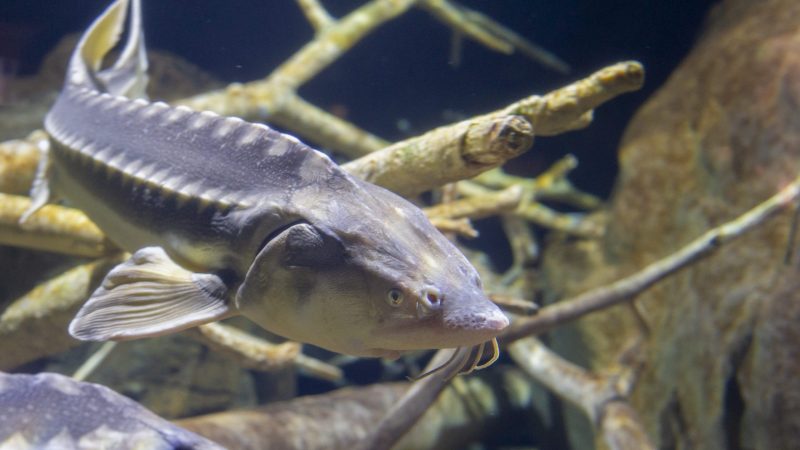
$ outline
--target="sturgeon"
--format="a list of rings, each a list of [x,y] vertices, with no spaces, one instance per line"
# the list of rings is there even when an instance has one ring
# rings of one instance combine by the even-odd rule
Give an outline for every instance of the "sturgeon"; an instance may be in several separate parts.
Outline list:
[[[440,234],[416,206],[387,190],[348,175],[326,155],[265,125],[145,99],[146,67],[140,0],[117,0],[98,17],[82,37],[69,62],[64,88],[44,121],[52,143],[43,158],[32,193],[33,205],[27,217],[56,193],[84,211],[119,246],[134,255],[110,271],[70,324],[69,333],[81,340],[121,340],[162,335],[240,314],[277,335],[350,355],[394,358],[408,350],[478,346],[492,340],[497,351],[495,336],[508,325],[508,318],[484,295],[477,272],[453,244]],[[108,69],[102,66],[103,57],[118,43],[129,9],[131,17],[127,41],[119,58]]]

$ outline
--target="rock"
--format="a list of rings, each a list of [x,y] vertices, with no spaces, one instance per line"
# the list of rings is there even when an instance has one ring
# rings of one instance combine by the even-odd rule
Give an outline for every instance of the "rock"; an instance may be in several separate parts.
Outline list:
[[[608,212],[609,230],[602,241],[557,244],[546,254],[546,271],[553,290],[560,298],[622,277],[674,251],[708,229],[734,218],[768,197],[797,176],[800,165],[800,3],[795,0],[725,0],[715,8],[698,43],[658,93],[641,108],[627,130],[619,154],[621,171]],[[783,263],[792,212],[787,212],[712,256],[659,284],[639,297],[637,303],[649,328],[641,352],[646,364],[631,399],[659,448],[789,448],[800,440],[800,285],[797,256],[790,266]],[[556,345],[598,369],[615,364],[622,350],[639,332],[630,309],[624,305],[582,320],[577,328],[557,334]]]

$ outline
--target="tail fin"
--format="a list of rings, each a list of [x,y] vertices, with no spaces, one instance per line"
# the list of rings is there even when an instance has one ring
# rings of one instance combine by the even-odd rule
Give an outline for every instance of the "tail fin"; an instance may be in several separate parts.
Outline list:
[[[82,37],[71,58],[67,76],[69,83],[83,85],[103,92],[135,98],[145,97],[147,63],[141,20],[141,7],[140,0],[132,0],[130,27],[125,47],[118,59],[111,67],[101,70],[103,59],[106,55],[119,41],[127,14],[129,0],[117,0],[100,16],[96,19]]]
[[[128,9],[129,0],[117,0],[99,17],[95,20],[82,37],[71,58],[67,74],[67,84],[77,85],[100,91],[132,98],[144,98],[147,81],[147,65],[141,21],[141,7],[140,0],[132,0],[130,30],[125,47],[118,59],[110,68],[101,70],[103,58],[119,41]],[[40,149],[40,158],[34,183],[31,192],[32,203],[20,218],[19,222],[22,227],[32,215],[51,200],[53,196],[48,183],[50,166],[48,147]]]

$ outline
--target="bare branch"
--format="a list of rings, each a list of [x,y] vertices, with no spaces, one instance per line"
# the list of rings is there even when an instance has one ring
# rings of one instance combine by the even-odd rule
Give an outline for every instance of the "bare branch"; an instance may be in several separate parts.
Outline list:
[[[75,381],[85,381],[94,371],[107,357],[117,345],[117,341],[107,341],[100,345],[100,347],[88,358],[84,362],[75,372],[72,377]]]
[[[427,11],[436,18],[462,35],[470,38],[488,48],[495,51],[506,54],[511,54],[514,50],[514,46],[510,43],[500,38],[475,21],[469,19],[465,13],[465,8],[452,2],[445,0],[427,0],[420,2],[419,6]]]
[[[30,199],[26,197],[10,195],[0,193],[0,244],[10,245],[82,256],[97,257],[118,251],[117,247],[105,237],[102,231],[79,210],[55,205],[47,205],[30,217],[23,228],[19,224],[19,219],[30,205]]]
[[[48,135],[43,131],[37,130],[24,139],[7,141],[0,144],[0,192],[11,194],[25,194],[29,191],[32,184],[39,155],[40,148],[47,145]]]
[[[518,208],[515,212],[516,215],[526,220],[550,229],[561,231],[573,235],[589,238],[596,238],[602,235],[604,229],[598,224],[586,219],[586,215],[582,213],[560,213],[540,203],[531,202]]]
[[[318,32],[330,26],[335,22],[324,7],[320,4],[318,0],[297,0],[300,7],[307,19],[316,31]]]
[[[548,349],[540,342],[533,338],[526,338],[515,342],[508,347],[508,351],[517,364],[530,375],[560,397],[579,407],[589,418],[595,427],[601,431],[609,447],[616,450],[631,449],[656,449],[645,432],[634,410],[623,400],[623,396],[615,388],[614,376],[601,377],[593,374],[563,359]]]
[[[533,141],[533,130],[528,122],[519,116],[483,117],[466,120],[450,126],[438,128],[418,137],[403,141],[343,165],[345,170],[365,180],[383,186],[403,196],[413,196],[450,182],[468,178],[497,166],[529,149]]]
[[[446,203],[442,203],[424,209],[425,213],[430,217],[457,219],[462,218],[479,219],[506,212],[512,211],[517,208],[522,197],[522,188],[519,186],[511,186],[503,190],[470,197]]]
[[[517,320],[502,334],[501,341],[508,343],[526,336],[543,333],[558,325],[574,320],[586,314],[629,300],[662,279],[676,272],[680,269],[709,255],[724,244],[740,236],[779,212],[798,198],[800,194],[800,177],[772,197],[733,220],[710,230],[672,254],[652,263],[634,274],[610,284],[588,291],[573,298],[542,308],[537,316]]]
[[[571,171],[578,167],[578,160],[572,155],[567,155],[560,159],[544,172],[531,178],[509,175],[499,168],[485,172],[472,179],[481,185],[497,189],[501,189],[514,185],[522,186],[530,194],[532,199],[541,200],[554,200],[563,202],[579,208],[591,210],[600,206],[601,200],[597,197],[583,192],[574,187],[567,177]],[[458,184],[460,190],[471,189],[467,182],[463,182]]]
[[[584,79],[542,96],[533,96],[515,103],[496,113],[500,115],[517,114],[524,116],[532,123],[538,136],[551,136],[585,127],[590,123],[592,110],[611,99],[621,94],[637,90],[641,87],[644,81],[644,69],[639,62],[628,61],[606,67]]]
[[[210,323],[188,330],[191,335],[210,347],[236,360],[241,366],[260,371],[276,371],[293,365],[317,377],[333,381],[340,381],[343,377],[342,371],[337,367],[306,357],[300,358],[301,343],[293,342],[287,342],[280,344],[274,344],[233,327],[217,323]]]
[[[538,305],[530,301],[516,298],[501,294],[490,294],[489,297],[492,301],[506,311],[512,312],[516,314],[527,315],[535,314],[539,309]]]
[[[195,109],[213,111],[222,115],[263,120],[282,108],[286,95],[294,93],[297,88],[312,78],[336,60],[369,33],[384,23],[403,13],[417,1],[415,0],[372,0],[319,32],[314,39],[304,46],[271,73],[266,79],[242,84],[233,84],[222,90],[199,95],[180,103]]]
[[[284,99],[283,107],[270,117],[271,122],[301,134],[304,138],[341,153],[351,159],[360,157],[379,149],[387,147],[390,143],[361,129],[342,119],[323,110],[294,94],[287,94]]]
[[[379,419],[398,402],[410,387],[409,383],[383,383],[360,387],[350,387],[319,395],[311,395],[243,410],[235,410],[178,420],[177,424],[213,440],[227,448],[277,448],[289,450],[312,449],[345,449],[358,447],[375,427]],[[529,411],[537,396],[526,375],[516,368],[500,371],[484,371],[468,378],[462,378],[463,383],[449,385],[411,429],[394,448],[399,449],[466,448],[469,444],[493,432],[502,433],[507,431],[507,421]]]
[[[570,71],[569,65],[552,53],[541,47],[531,42],[485,15],[449,0],[426,0],[420,3],[421,7],[429,11],[432,15],[451,27],[457,32],[466,36],[493,50],[510,55],[515,49],[520,50],[525,56],[551,69],[561,73],[566,73]]]
[[[358,450],[389,449],[400,440],[434,402],[450,381],[457,373],[460,367],[450,367],[413,383],[395,405],[389,410],[370,435],[358,446]],[[436,353],[426,368],[425,373],[444,364],[450,357],[453,351],[458,352],[462,349],[449,350],[444,348]]]
[[[507,237],[512,252],[513,260],[513,267],[521,268],[530,264],[538,260],[539,256],[539,246],[536,237],[531,231],[527,222],[516,216],[507,214],[502,217],[503,229]]]
[[[429,219],[434,226],[442,233],[454,233],[469,239],[477,238],[479,234],[478,231],[473,228],[471,222],[467,219],[453,219],[438,217],[429,217]]]
[[[7,370],[39,358],[67,350],[81,344],[66,333],[68,325],[81,305],[97,286],[102,278],[111,268],[126,258],[125,254],[119,254],[75,267],[52,279],[42,283],[26,294],[11,303],[0,316],[0,339],[3,343],[3,349],[0,353],[0,370]]]
[[[472,177],[502,164],[507,160],[527,151],[532,144],[533,134],[552,135],[576,129],[586,125],[591,121],[591,110],[604,102],[622,93],[638,89],[642,85],[644,72],[640,63],[626,62],[607,67],[584,79],[543,96],[533,96],[515,103],[501,110],[430,131],[420,136],[396,143],[386,148],[345,164],[344,168],[355,175],[405,196],[412,196],[447,183]]]

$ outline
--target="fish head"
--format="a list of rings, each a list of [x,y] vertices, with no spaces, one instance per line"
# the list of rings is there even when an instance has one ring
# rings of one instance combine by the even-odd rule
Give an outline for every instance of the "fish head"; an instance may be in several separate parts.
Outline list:
[[[259,252],[239,292],[238,306],[243,313],[266,328],[289,338],[311,343],[337,352],[361,356],[398,357],[403,351],[476,345],[493,338],[508,325],[508,319],[483,292],[479,275],[462,253],[433,226],[421,210],[406,200],[382,188],[358,181],[359,195],[343,195],[317,203],[312,213],[282,229]]]

